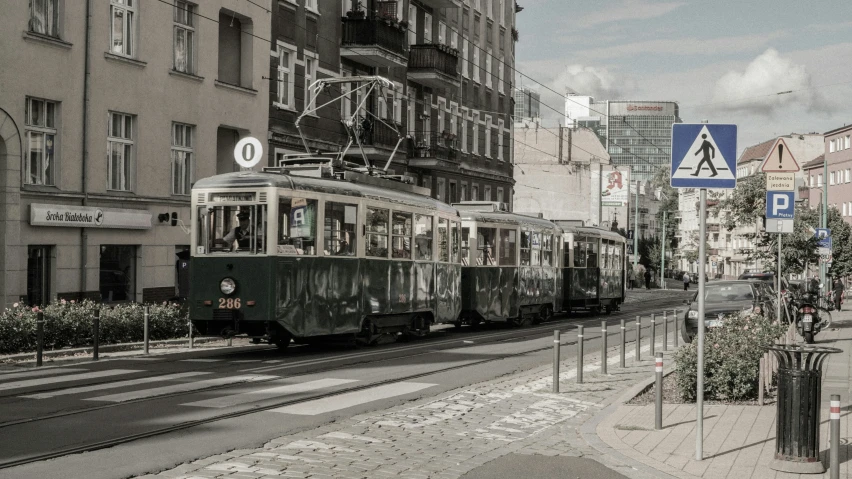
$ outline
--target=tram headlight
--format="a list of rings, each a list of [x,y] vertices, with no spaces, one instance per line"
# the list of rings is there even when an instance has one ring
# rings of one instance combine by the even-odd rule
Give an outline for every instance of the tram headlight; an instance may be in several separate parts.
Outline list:
[[[236,283],[234,279],[230,278],[224,278],[220,283],[220,290],[223,294],[228,295],[232,294],[236,288]]]

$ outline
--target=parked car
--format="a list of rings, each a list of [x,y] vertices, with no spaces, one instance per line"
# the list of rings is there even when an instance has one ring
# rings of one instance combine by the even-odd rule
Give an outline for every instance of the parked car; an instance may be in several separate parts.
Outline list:
[[[747,311],[755,312],[770,318],[774,318],[775,305],[773,296],[770,289],[765,284],[754,281],[738,280],[726,280],[705,284],[705,327],[716,327],[721,326],[725,316],[729,314]],[[681,334],[684,341],[690,343],[697,334],[698,326],[698,293],[696,293],[692,300],[686,302],[689,307],[679,320],[682,321]]]

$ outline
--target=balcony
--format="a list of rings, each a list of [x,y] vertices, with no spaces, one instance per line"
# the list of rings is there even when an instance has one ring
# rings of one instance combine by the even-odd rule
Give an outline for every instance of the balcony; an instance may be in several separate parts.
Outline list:
[[[458,142],[455,136],[448,133],[439,134],[433,133],[427,136],[422,132],[414,132],[408,142],[408,149],[409,166],[450,171],[459,171]]]
[[[396,146],[404,130],[401,125],[396,125],[399,133],[389,126],[384,123],[373,120],[367,128],[362,127],[357,129],[356,132],[363,148],[363,153],[371,160],[377,160],[381,162],[387,161],[390,154]],[[361,152],[353,142],[353,146],[348,152],[348,156],[361,156]],[[404,143],[402,143],[394,158],[398,160],[404,160]],[[357,124],[364,125],[363,120],[359,120]],[[389,120],[383,120],[392,124],[393,122]]]
[[[409,63],[406,54],[407,42],[406,27],[389,19],[342,17],[343,27],[341,56],[362,64],[373,67],[404,67]]]
[[[437,8],[460,8],[459,0],[421,0],[421,3],[434,9]]]
[[[445,45],[433,44],[411,45],[409,56],[407,76],[410,80],[428,87],[437,88],[460,88],[460,79],[458,69],[458,51]]]

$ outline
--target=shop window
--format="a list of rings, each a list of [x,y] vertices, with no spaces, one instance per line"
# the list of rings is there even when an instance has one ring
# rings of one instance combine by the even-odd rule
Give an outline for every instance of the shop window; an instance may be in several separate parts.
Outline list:
[[[433,259],[432,249],[433,245],[433,233],[432,216],[422,215],[415,215],[415,260],[430,261]]]
[[[277,245],[277,254],[294,255],[316,255],[316,240],[317,200],[294,197],[293,198],[279,198],[279,227]]]
[[[51,256],[52,246],[32,246],[28,246],[27,271],[27,301],[30,306],[37,306],[44,305],[50,302],[51,298],[51,292],[50,288],[51,278]]]
[[[393,213],[392,230],[392,257],[398,259],[411,259],[412,213],[396,212]]]
[[[136,273],[136,255],[137,247],[128,245],[100,245],[100,268],[99,291],[103,302],[114,302],[135,301],[136,291],[135,277]]]
[[[500,229],[499,262],[500,266],[516,266],[517,235],[517,231],[513,229]]]
[[[366,217],[366,239],[365,252],[366,256],[371,257],[388,258],[389,210],[385,209],[373,208],[368,207]]]
[[[330,202],[326,202],[325,207],[324,252],[326,255],[347,256],[354,256],[357,251],[357,237],[356,233],[357,215],[357,206],[342,203]]]
[[[495,251],[497,235],[497,228],[487,228],[479,227],[477,230],[477,265],[496,265]]]

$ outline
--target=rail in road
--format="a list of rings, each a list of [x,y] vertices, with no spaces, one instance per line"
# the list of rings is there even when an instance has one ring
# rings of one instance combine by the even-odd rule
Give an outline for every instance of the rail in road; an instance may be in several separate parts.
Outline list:
[[[474,328],[462,328],[463,334],[451,333],[452,337],[421,340],[405,344],[394,344],[368,351],[360,351],[323,357],[293,358],[289,361],[243,369],[229,381],[201,379],[202,387],[174,385],[160,389],[164,394],[144,395],[125,393],[98,397],[111,403],[0,422],[0,437],[6,432],[20,432],[21,428],[36,426],[50,426],[51,422],[66,420],[78,423],[83,422],[70,416],[97,414],[103,410],[194,394],[220,390],[248,383],[255,385],[283,379],[279,371],[292,371],[286,378],[343,370],[356,366],[393,360],[398,362],[423,356],[445,349],[492,344],[509,341],[515,343],[549,336],[553,329],[568,326],[563,337],[563,345],[577,344],[573,324],[583,324],[590,327],[586,332],[586,341],[600,336],[599,326],[602,319],[610,323],[658,312],[664,308],[669,311],[680,303],[679,297],[669,297],[624,305],[622,311],[609,316],[555,319],[541,325],[518,329],[478,330]],[[339,398],[363,391],[393,384],[409,384],[414,380],[444,372],[463,369],[552,349],[552,342],[539,347],[531,345],[518,351],[491,354],[482,359],[469,359],[460,364],[434,368],[381,380],[363,382],[342,380],[336,383],[321,383],[336,389],[313,393],[309,386],[299,398],[269,398],[241,403],[232,400],[221,402],[228,410],[189,420],[180,421],[127,434],[117,434],[101,439],[68,444],[45,451],[0,458],[0,469],[51,459],[74,453],[96,450],[242,416],[290,407],[327,398]],[[38,386],[38,380],[23,380],[27,392],[0,395],[0,399],[16,397],[43,398],[118,387],[112,380],[115,376],[104,370],[96,382],[64,390],[58,381],[45,380],[42,388]],[[128,386],[160,381],[164,377],[148,375],[125,381]],[[17,389],[2,381],[6,375],[0,375],[0,393]],[[303,350],[310,355],[314,352],[307,348],[293,348],[287,355]],[[620,329],[609,328],[607,336],[620,335]],[[204,364],[205,358],[184,360]],[[592,352],[600,341],[590,341]],[[208,365],[215,369],[218,363],[212,362]],[[172,376],[187,375],[191,373],[176,373]],[[206,372],[193,372],[201,377]],[[271,352],[272,347],[259,352]],[[647,322],[643,329],[651,328]],[[249,353],[257,354],[256,349]]]

